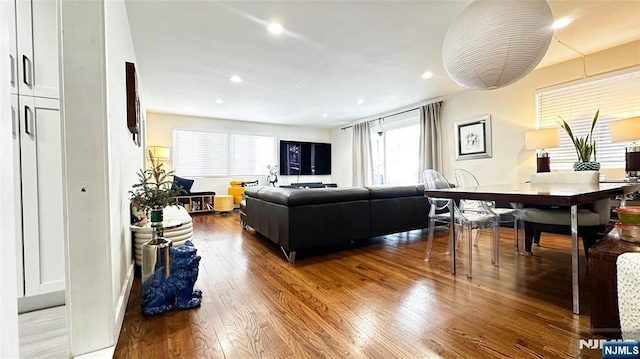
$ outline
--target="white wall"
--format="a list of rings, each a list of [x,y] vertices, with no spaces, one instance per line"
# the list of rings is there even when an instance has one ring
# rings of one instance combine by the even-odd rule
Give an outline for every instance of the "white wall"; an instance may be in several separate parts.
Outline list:
[[[505,88],[489,91],[464,91],[447,97],[435,99],[444,101],[441,114],[441,121],[443,153],[443,168],[441,172],[451,179],[453,170],[457,168],[463,168],[475,173],[482,184],[522,182],[528,180],[529,176],[536,171],[535,151],[524,149],[524,132],[535,128],[536,120],[535,91],[542,88],[578,80],[583,78],[583,67],[581,58],[559,64],[536,70],[520,81]],[[454,132],[454,123],[478,117],[490,113],[492,125],[492,158],[455,161]],[[595,76],[640,65],[640,40],[586,56],[587,76]],[[346,185],[351,183],[351,156],[345,154],[334,158],[334,169],[333,178],[336,183]],[[351,135],[350,130],[331,129],[332,146],[346,152],[351,153]],[[624,178],[624,169],[602,171],[609,178]]]
[[[16,200],[13,190],[14,186],[14,158],[12,140],[12,124],[11,107],[8,82],[7,80],[10,76],[10,64],[6,55],[9,51],[9,22],[5,20],[4,16],[12,16],[7,1],[0,1],[0,55],[0,77],[4,86],[0,86],[0,162],[4,168],[0,173],[0,227],[2,231],[1,237],[2,246],[0,253],[0,358],[17,358],[19,353],[18,338],[18,333],[16,275],[16,233],[14,223],[14,204]]]
[[[110,232],[112,283],[112,303],[115,316],[113,324],[114,345],[117,341],[125,312],[134,273],[134,265],[131,240],[129,209],[129,191],[137,180],[136,171],[144,166],[143,150],[144,143],[139,147],[132,141],[132,135],[126,125],[127,113],[125,62],[136,63],[136,59],[124,0],[105,0],[105,24],[107,99],[108,105],[107,109],[109,138],[109,184]],[[139,96],[143,114],[144,108],[143,85],[138,83]]]
[[[307,127],[291,126],[217,119],[148,112],[147,117],[147,145],[152,146],[161,146],[172,147],[172,129],[196,129],[208,131],[223,131],[254,134],[269,135],[276,137],[276,140],[293,140],[313,142],[331,142],[330,130]],[[219,194],[226,194],[231,180],[252,180],[259,179],[261,185],[267,185],[266,178],[269,172],[265,167],[263,175],[244,177],[219,177],[197,178],[191,191],[214,191]],[[301,176],[282,176],[278,175],[279,185],[284,185],[294,182],[333,182],[333,175]],[[171,160],[163,162],[167,170],[172,169]],[[332,157],[336,155],[336,148],[332,147]],[[335,168],[332,160],[332,174],[335,173]],[[280,164],[277,157],[274,164]]]
[[[340,187],[349,187],[353,185],[352,152],[352,128],[347,128],[343,130],[339,129],[332,129],[331,132],[332,154],[332,180]]]
[[[76,356],[113,346],[119,333],[123,313],[126,305],[133,266],[129,230],[128,191],[135,178],[135,173],[143,164],[143,151],[130,140],[126,124],[125,105],[125,60],[135,60],[125,8],[122,0],[103,1],[63,1],[61,16],[62,44],[61,49],[62,65],[61,100],[64,131],[66,196],[65,205],[68,220],[67,251],[67,325],[69,330],[71,356]]]

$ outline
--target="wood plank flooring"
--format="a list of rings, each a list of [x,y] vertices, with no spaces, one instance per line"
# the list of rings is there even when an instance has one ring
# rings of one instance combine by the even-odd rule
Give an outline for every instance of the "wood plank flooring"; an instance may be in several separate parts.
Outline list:
[[[136,278],[115,353],[116,358],[506,358],[600,358],[601,350],[579,349],[579,339],[599,338],[590,333],[586,262],[581,248],[582,316],[572,314],[570,238],[565,236],[543,235],[540,247],[534,247],[534,257],[516,255],[513,249],[513,229],[501,228],[501,267],[495,268],[490,261],[489,232],[483,234],[479,246],[474,249],[474,278],[468,279],[463,273],[453,277],[450,272],[450,257],[445,254],[448,232],[444,227],[436,232],[431,263],[424,263],[427,231],[417,231],[380,237],[354,244],[311,252],[298,252],[295,264],[287,263],[279,248],[255,232],[242,230],[237,212],[226,216],[207,214],[194,216],[194,242],[202,259],[197,287],[203,291],[203,305],[199,308],[183,311],[176,310],[154,317],[143,317],[140,308],[140,279]],[[459,268],[463,268],[463,254],[459,251]]]
[[[21,314],[18,316],[19,328],[19,339],[20,357],[33,359],[38,358],[64,358],[68,357],[68,341],[66,323],[66,309],[64,305]]]

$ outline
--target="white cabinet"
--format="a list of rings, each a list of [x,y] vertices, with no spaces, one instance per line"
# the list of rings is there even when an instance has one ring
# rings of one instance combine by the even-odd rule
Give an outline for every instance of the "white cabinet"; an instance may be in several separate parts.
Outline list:
[[[21,188],[20,176],[21,168],[19,159],[20,149],[20,133],[21,135],[19,116],[18,95],[12,94],[11,99],[12,131],[13,153],[18,155],[14,163],[13,173],[16,174],[16,179],[14,182],[14,197],[16,200],[14,206],[16,237],[22,239],[22,215]],[[16,243],[16,262],[18,270],[16,271],[17,275],[17,292],[19,298],[24,296],[24,284],[23,261],[23,251],[22,240],[18,240]]]
[[[59,98],[58,42],[57,19],[57,0],[16,0],[17,54],[17,66],[19,94],[52,98]]]
[[[15,36],[16,26],[15,5],[15,1],[8,1],[7,12],[2,14],[1,21],[8,23],[9,29],[13,30],[10,34],[8,43],[9,43],[10,73],[10,94],[18,94],[18,68],[17,41],[17,37]]]
[[[19,96],[21,134],[20,145],[21,162],[24,274],[25,296],[41,294],[65,289],[63,194],[62,169],[62,139],[59,105],[60,100],[26,96]]]
[[[64,231],[63,202],[62,145],[62,130],[59,105],[58,0],[11,0],[14,14],[2,14],[2,20],[8,22],[11,29],[9,54],[12,64],[10,83],[12,97],[13,133],[13,141],[16,157],[14,172],[16,176],[16,198],[20,199],[16,205],[16,226],[22,239],[17,246],[18,283],[19,297],[28,302],[29,307],[36,308],[43,295],[56,293],[56,298],[61,298],[58,294],[65,290]],[[42,303],[52,304],[51,299],[43,299]]]

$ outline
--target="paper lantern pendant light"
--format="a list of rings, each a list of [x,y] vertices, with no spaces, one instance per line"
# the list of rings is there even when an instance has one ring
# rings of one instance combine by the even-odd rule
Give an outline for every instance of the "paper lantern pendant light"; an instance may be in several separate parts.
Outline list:
[[[478,0],[469,5],[450,26],[444,40],[442,52],[444,66],[450,77],[457,83],[465,88],[486,90],[507,86],[521,79],[534,69],[544,56],[550,44],[553,34],[552,26],[554,19],[550,8],[545,0],[510,1],[496,0]]]

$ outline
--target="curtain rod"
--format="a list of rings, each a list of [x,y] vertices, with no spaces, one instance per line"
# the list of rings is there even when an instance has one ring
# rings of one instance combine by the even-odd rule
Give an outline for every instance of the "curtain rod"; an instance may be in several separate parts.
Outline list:
[[[380,117],[372,120],[366,121],[364,122],[373,122],[386,119],[386,118],[391,117],[402,114],[412,111],[420,109],[422,106],[418,107],[409,109],[396,113],[385,116]],[[340,128],[340,130],[344,130],[352,127],[356,125],[354,124],[355,125],[351,125],[344,127]],[[443,101],[437,101],[433,103],[438,103],[442,104]]]

